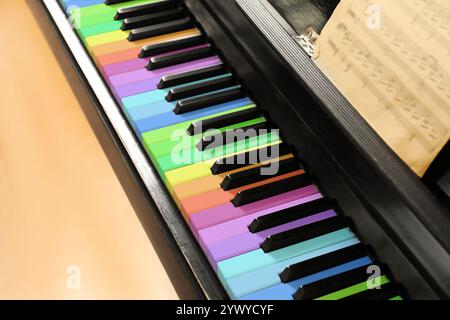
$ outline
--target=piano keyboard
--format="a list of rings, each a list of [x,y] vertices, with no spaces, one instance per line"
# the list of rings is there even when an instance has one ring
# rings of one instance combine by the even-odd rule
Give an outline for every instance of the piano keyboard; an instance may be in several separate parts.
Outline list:
[[[260,299],[403,299],[401,286],[392,279],[388,267],[377,261],[376,255],[368,245],[362,243],[348,218],[340,212],[338,205],[321,194],[311,174],[307,172],[279,133],[277,126],[265,117],[220,53],[180,1],[166,0],[59,0],[61,5],[69,14],[84,45],[166,186],[230,298],[243,300]],[[368,272],[371,266],[377,266],[375,275]],[[277,168],[274,174],[266,175],[264,171]],[[378,288],[368,287],[373,282]]]

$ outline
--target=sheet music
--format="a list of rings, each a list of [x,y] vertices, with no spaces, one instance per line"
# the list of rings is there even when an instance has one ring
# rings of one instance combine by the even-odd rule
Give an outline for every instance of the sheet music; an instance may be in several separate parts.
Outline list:
[[[410,167],[417,175],[422,176],[443,147],[449,141],[450,135],[450,0],[342,0],[333,15],[323,30],[317,44],[314,60],[317,64],[383,139]]]

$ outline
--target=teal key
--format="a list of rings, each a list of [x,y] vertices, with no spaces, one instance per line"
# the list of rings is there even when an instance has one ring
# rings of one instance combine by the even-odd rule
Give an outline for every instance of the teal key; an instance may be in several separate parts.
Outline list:
[[[229,279],[248,272],[300,255],[353,238],[355,235],[348,227],[337,231],[333,232],[302,242],[268,253],[266,253],[261,249],[256,250],[219,262],[217,272],[220,279],[225,284]]]
[[[230,279],[224,285],[225,289],[232,299],[237,299],[247,294],[282,283],[279,274],[287,267],[294,264],[312,259],[359,243],[360,241],[355,237],[348,240],[344,241],[316,250],[309,252],[305,254],[301,254],[292,258],[252,271]]]
[[[130,114],[133,118],[137,120],[144,117],[150,116],[144,112],[149,109],[153,103],[160,102],[164,102],[166,97],[170,90],[174,88],[178,88],[208,81],[225,77],[231,75],[229,74],[219,76],[205,79],[177,86],[171,88],[159,89],[154,90],[131,96],[122,98],[122,103],[124,107]]]

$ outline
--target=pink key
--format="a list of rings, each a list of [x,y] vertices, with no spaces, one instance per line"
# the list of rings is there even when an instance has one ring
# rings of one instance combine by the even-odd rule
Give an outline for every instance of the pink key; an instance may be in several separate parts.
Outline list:
[[[139,69],[145,68],[148,64],[150,58],[146,58],[142,59],[136,58],[138,59],[134,59],[123,61],[118,63],[110,64],[103,66],[103,71],[107,76],[111,76],[117,74],[123,73]]]
[[[194,69],[196,64],[203,64],[207,61],[220,61],[220,59],[216,56],[202,59],[173,66],[150,71],[144,68],[137,70],[132,71],[111,76],[109,78],[110,83],[115,87],[124,85],[143,81],[147,81],[154,78],[160,78],[165,75],[178,72],[183,72],[180,70],[189,70],[190,68]]]
[[[203,229],[198,232],[198,240],[200,244],[204,248],[224,239],[244,233],[248,232],[248,226],[255,218],[284,210],[293,207],[312,201],[319,199],[323,197],[319,192],[310,196],[300,198],[290,202],[284,203],[284,204],[261,211],[219,224]]]
[[[212,244],[207,249],[207,256],[213,268],[216,268],[219,262],[251,251],[259,249],[264,240],[270,236],[318,222],[336,216],[336,213],[332,210],[329,210],[322,212],[281,225],[256,233],[250,233],[250,230],[246,233],[240,234]]]
[[[135,82],[119,86],[114,88],[115,92],[119,98],[122,98],[142,93],[156,89],[159,82],[162,76],[158,77],[154,77],[143,81]],[[179,73],[210,66],[218,64],[222,61],[216,57],[208,58],[176,66],[178,68],[171,67],[170,73],[164,74],[165,75],[172,73]],[[165,68],[166,72],[170,68]]]
[[[147,58],[139,58],[122,61],[117,63],[109,64],[102,66],[104,74],[108,76],[112,76],[113,75],[127,72],[143,68],[147,66],[151,58],[156,57],[161,57],[183,52],[186,52],[195,49],[204,47],[207,45],[199,45],[188,48],[177,50],[162,54],[157,55]]]
[[[318,188],[314,184],[306,187],[301,188],[272,197],[239,207],[235,207],[230,203],[212,208],[196,213],[194,213],[189,216],[191,229],[198,238],[198,231],[214,225],[244,216],[268,209],[272,207],[280,206],[288,202],[294,201],[294,200],[310,196],[319,192]]]

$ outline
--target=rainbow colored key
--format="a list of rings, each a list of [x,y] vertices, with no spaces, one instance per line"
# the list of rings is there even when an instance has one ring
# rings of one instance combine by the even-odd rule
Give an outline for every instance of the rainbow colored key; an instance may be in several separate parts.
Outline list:
[[[105,1],[101,0],[58,0],[70,16],[79,37],[111,92],[127,121],[171,195],[228,294],[232,299],[290,299],[303,296],[318,299],[338,299],[352,297],[382,297],[398,299],[402,297],[392,281],[384,274],[378,278],[384,290],[378,294],[367,292],[361,279],[363,268],[376,262],[361,243],[337,207],[331,206],[313,179],[283,140],[277,128],[248,94],[246,87],[234,73],[181,1],[161,0]],[[346,286],[330,286],[329,292],[321,285],[328,280],[342,278]],[[279,275],[287,269],[295,270],[286,283]],[[297,272],[301,266],[310,271]],[[300,286],[306,287],[301,293]]]

